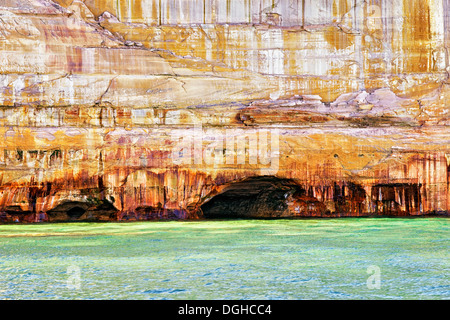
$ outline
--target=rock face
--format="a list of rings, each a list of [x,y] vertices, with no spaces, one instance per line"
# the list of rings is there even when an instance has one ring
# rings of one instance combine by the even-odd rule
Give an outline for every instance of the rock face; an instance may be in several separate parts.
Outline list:
[[[320,217],[371,216],[405,216],[415,213],[420,215],[421,193],[421,185],[400,183],[384,184],[379,184],[372,186],[369,197],[364,187],[352,182],[343,183],[333,182],[328,185],[323,185],[319,187],[303,186],[301,180],[283,179],[272,176],[257,176],[230,183],[223,188],[219,193],[213,192],[204,199],[200,209],[200,214],[207,218],[265,218]]]
[[[108,221],[114,219],[115,215],[118,211],[113,205],[112,203],[106,200],[104,200],[99,203],[95,204],[81,201],[63,201],[58,205],[47,212],[48,221],[52,222],[59,221],[81,221],[85,220],[92,221]]]
[[[205,218],[227,218],[231,217],[248,218],[271,218],[290,217],[295,215],[295,208],[291,208],[294,201],[301,198],[305,194],[305,190],[293,181],[289,179],[283,179],[267,176],[255,177],[247,178],[242,181],[236,182],[227,187],[219,194],[214,196],[208,201],[202,204],[201,209]]]
[[[0,215],[7,217],[11,208],[16,208],[11,217],[60,210],[58,216],[67,219],[80,213],[63,206],[65,202],[110,204],[114,207],[86,211],[76,219],[180,219],[201,217],[201,209],[224,201],[210,199],[214,193],[224,198],[223,189],[250,177],[268,176],[295,181],[306,193],[290,200],[288,209],[269,213],[269,204],[254,204],[260,211],[256,216],[283,214],[302,216],[387,215],[418,215],[449,212],[450,204],[450,47],[450,0],[382,0],[375,2],[344,0],[282,0],[142,0],[126,1],[104,0],[5,0],[0,3],[0,196]]]

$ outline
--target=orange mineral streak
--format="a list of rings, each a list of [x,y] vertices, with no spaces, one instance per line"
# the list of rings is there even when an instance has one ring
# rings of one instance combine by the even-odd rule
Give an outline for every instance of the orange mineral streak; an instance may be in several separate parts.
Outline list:
[[[411,72],[430,72],[432,67],[431,65],[432,53],[433,48],[431,44],[432,37],[431,34],[431,23],[429,1],[427,0],[418,0],[411,3],[408,1],[404,1],[404,12],[405,20],[404,24],[407,26],[412,26],[412,28],[403,28],[403,38],[407,40],[403,42],[404,50],[410,52],[411,56],[406,62],[405,68]]]
[[[338,50],[345,49],[354,44],[354,36],[350,34],[351,35],[344,33],[346,32],[341,31],[335,27],[328,27],[326,31],[324,32],[324,36],[328,43]]]
[[[361,2],[346,0],[298,1],[236,0],[128,0],[48,0],[18,1],[7,0],[0,3],[0,212],[8,213],[6,220],[40,211],[49,212],[49,219],[59,219],[58,214],[82,201],[86,219],[109,219],[198,218],[202,204],[241,179],[262,174],[261,170],[276,163],[250,162],[250,153],[244,154],[245,163],[236,163],[242,154],[236,141],[226,146],[227,133],[236,138],[262,132],[279,132],[275,177],[295,179],[305,192],[289,199],[290,214],[295,216],[410,215],[448,212],[450,207],[450,151],[449,20],[450,4],[448,0],[388,0]],[[179,163],[173,159],[182,137],[192,142],[189,160]],[[223,149],[212,153],[221,137],[224,141]],[[219,161],[220,156],[230,154],[233,162]],[[208,162],[208,156],[218,161]]]

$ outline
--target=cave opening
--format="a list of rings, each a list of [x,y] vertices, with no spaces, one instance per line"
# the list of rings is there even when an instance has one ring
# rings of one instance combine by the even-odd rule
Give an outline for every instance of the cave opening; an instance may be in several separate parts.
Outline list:
[[[289,215],[288,199],[304,195],[306,192],[297,182],[291,179],[284,179],[273,176],[258,176],[231,183],[227,186],[218,194],[212,196],[201,205],[201,210],[205,218],[277,218]]]
[[[86,210],[80,207],[76,206],[67,211],[67,215],[72,219],[77,219],[81,217],[86,211]]]

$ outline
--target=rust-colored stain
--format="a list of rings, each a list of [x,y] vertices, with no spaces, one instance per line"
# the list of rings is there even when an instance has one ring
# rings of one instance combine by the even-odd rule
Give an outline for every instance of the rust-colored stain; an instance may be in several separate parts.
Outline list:
[[[448,214],[450,206],[450,86],[449,77],[450,5],[448,1],[413,0],[356,2],[347,0],[313,2],[299,1],[140,0],[126,1],[104,0],[7,0],[0,4],[0,211],[2,221],[20,221],[194,219],[213,216],[222,211],[246,216],[301,217],[305,216],[326,217],[381,215],[394,216]],[[248,190],[261,190],[255,196]],[[238,209],[238,202],[249,206]]]

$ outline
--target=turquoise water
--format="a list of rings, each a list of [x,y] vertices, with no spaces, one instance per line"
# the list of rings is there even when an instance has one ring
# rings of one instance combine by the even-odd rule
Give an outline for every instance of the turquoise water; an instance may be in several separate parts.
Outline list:
[[[449,220],[445,218],[345,218],[340,219],[282,220],[251,220],[176,222],[91,223],[32,224],[28,225],[0,225],[0,299],[446,299],[450,298],[449,265]],[[379,289],[367,286],[368,277],[372,277],[369,283],[379,275]],[[370,266],[378,270],[378,274],[367,273]]]

